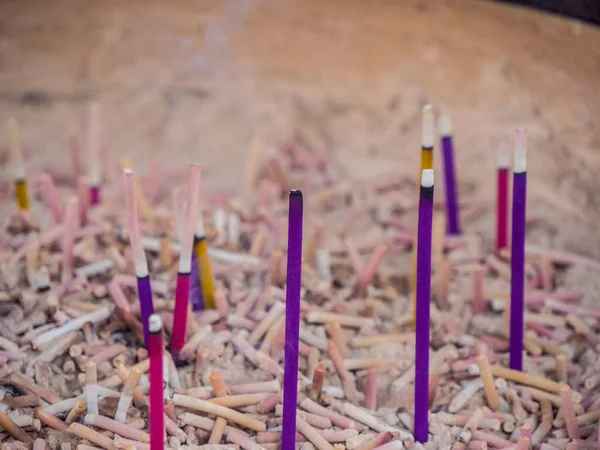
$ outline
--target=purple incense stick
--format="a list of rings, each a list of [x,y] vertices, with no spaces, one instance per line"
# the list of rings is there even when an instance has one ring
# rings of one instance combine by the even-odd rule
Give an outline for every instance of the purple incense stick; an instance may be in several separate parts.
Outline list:
[[[416,338],[415,361],[415,396],[414,437],[417,442],[425,443],[428,439],[429,372],[430,322],[431,274],[432,219],[433,213],[434,179],[434,170],[425,168],[422,172],[420,193],[418,223],[416,301]]]
[[[460,221],[458,201],[458,194],[456,184],[452,130],[450,119],[446,116],[442,116],[440,123],[440,132],[442,137],[441,142],[443,155],[444,169],[446,203],[447,225],[447,233],[453,235],[457,235],[461,233],[460,228]]]
[[[284,365],[283,394],[282,450],[295,450],[297,394],[298,384],[298,351],[299,341],[301,274],[302,266],[302,233],[303,211],[303,198],[301,190],[291,190],[289,196],[288,252],[286,292],[286,315]]]
[[[526,198],[526,190],[527,182],[526,165],[527,137],[525,128],[517,128],[514,158],[513,193],[512,200],[512,230],[511,253],[511,298],[510,321],[510,353],[509,364],[511,369],[521,371],[523,366],[524,313],[525,265]]]
[[[196,235],[194,237],[194,244],[192,253],[191,268],[191,276],[190,297],[190,301],[193,311],[199,311],[204,309],[204,303],[201,284],[199,269],[198,265],[198,261],[195,250],[198,240],[202,239]]]
[[[151,315],[154,314],[151,285],[149,275],[143,277],[137,276],[137,284],[138,296],[140,303],[140,313],[143,326],[144,338],[146,346],[148,346],[149,340],[149,334],[148,323]]]
[[[129,169],[124,169],[125,188],[129,234],[137,282],[138,292],[138,296],[140,303],[140,313],[143,326],[145,343],[148,347],[149,337],[148,325],[150,316],[154,313],[151,285],[149,275],[147,261],[142,243],[137,208],[137,203],[135,195],[134,179],[133,171]]]

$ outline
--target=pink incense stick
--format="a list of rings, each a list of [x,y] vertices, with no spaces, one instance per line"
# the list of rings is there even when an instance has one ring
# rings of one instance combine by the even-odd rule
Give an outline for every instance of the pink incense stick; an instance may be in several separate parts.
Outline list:
[[[96,102],[91,102],[89,109],[88,150],[88,175],[90,203],[93,206],[98,205],[100,201],[101,169],[100,134],[100,105]]]
[[[80,155],[79,143],[77,134],[74,131],[69,134],[68,145],[71,161],[72,166],[73,174],[75,178],[83,173],[83,170]]]
[[[365,407],[370,410],[376,410],[377,394],[377,386],[379,375],[379,371],[377,367],[372,367],[367,370],[365,393]]]
[[[180,351],[185,343],[187,327],[187,316],[190,291],[191,265],[194,232],[196,227],[199,197],[200,193],[201,171],[200,165],[192,164],[189,171],[189,176],[187,210],[185,225],[181,238],[181,246],[176,291],[175,305],[171,343],[171,350],[176,353]]]
[[[417,442],[424,443],[428,441],[429,370],[430,335],[431,268],[432,223],[433,211],[434,183],[434,170],[425,168],[422,172],[419,206],[417,256],[416,307],[416,337],[415,360],[415,396],[414,437]]]
[[[376,272],[378,267],[381,263],[388,249],[387,245],[378,245],[375,249],[368,263],[363,270],[359,277],[357,290],[360,295],[362,295],[365,293],[368,286],[371,282]]]
[[[144,326],[149,330],[149,334],[148,351],[150,363],[149,376],[150,374],[150,450],[164,450],[165,425],[164,416],[164,389],[163,360],[162,322],[159,316],[154,314],[150,316],[148,323]]]
[[[508,247],[508,206],[509,170],[509,160],[508,153],[505,147],[501,147],[498,154],[497,173],[497,233],[496,244],[497,252]]]
[[[77,183],[78,189],[78,195],[80,215],[80,221],[82,226],[85,226],[88,222],[88,213],[90,202],[89,189],[87,179],[85,176],[80,176]]]
[[[73,266],[73,250],[77,228],[78,228],[78,217],[79,213],[78,208],[78,202],[76,198],[72,197],[67,202],[67,204],[64,219],[64,229],[62,247],[63,256],[62,275],[62,282],[67,283],[72,280]]]
[[[150,317],[154,313],[151,287],[146,256],[142,243],[135,191],[135,183],[133,171],[129,169],[124,169],[126,203],[127,225],[129,229],[129,235],[135,268],[140,306],[141,317],[144,330],[145,342],[147,346],[149,342],[148,322]]]
[[[43,174],[40,178],[40,191],[44,201],[50,210],[52,214],[55,223],[60,223],[62,219],[62,212],[60,203],[60,199],[53,179],[51,175],[47,174]]]

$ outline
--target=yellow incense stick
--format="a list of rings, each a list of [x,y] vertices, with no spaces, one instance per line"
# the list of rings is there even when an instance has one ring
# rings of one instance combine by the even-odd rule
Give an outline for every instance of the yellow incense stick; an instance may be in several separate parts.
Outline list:
[[[200,280],[203,296],[205,309],[215,309],[214,290],[214,282],[210,265],[210,258],[208,252],[208,245],[205,237],[199,237],[195,246],[195,252],[198,263],[198,268]]]
[[[19,208],[25,210],[29,210],[29,199],[27,183],[25,180],[15,180],[15,194],[16,198]]]
[[[26,173],[20,135],[18,125],[16,119],[10,118],[7,123],[7,128],[9,139],[9,146],[11,154],[11,161],[12,165],[15,189],[15,195],[18,206],[24,210],[29,210],[29,198],[26,177]]]
[[[433,153],[435,138],[433,109],[431,105],[427,105],[423,108],[422,117],[422,136],[421,159],[421,174],[424,169],[433,169],[434,162]]]

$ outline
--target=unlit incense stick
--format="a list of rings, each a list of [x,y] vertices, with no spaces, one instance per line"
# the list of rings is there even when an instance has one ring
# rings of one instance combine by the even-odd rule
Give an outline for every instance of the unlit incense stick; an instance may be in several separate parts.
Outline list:
[[[285,315],[286,315],[284,365],[282,443],[282,450],[295,450],[297,393],[298,387],[298,356],[300,317],[300,302],[302,257],[303,196],[300,190],[291,190],[289,194],[288,239],[288,250],[286,296]]]
[[[497,209],[496,216],[497,221],[496,226],[496,249],[498,253],[508,247],[508,202],[509,176],[510,166],[508,153],[506,148],[503,146],[499,149],[497,167],[497,202],[496,207]]]
[[[150,315],[148,327],[149,332],[148,351],[150,362],[150,446],[151,450],[164,450],[164,391],[163,387],[164,379],[163,349],[162,334],[162,321],[158,315]]]
[[[433,170],[433,154],[435,138],[435,131],[433,107],[430,105],[425,105],[422,111],[422,132],[421,151],[420,170],[419,174],[421,179],[424,170]],[[411,261],[411,274],[412,274],[410,286],[413,308],[413,323],[412,321],[413,330],[416,330],[416,319],[417,301],[416,297],[418,246],[418,238],[413,242],[413,249]]]
[[[417,302],[416,309],[415,385],[415,409],[414,432],[416,441],[423,443],[428,441],[429,360],[430,328],[431,251],[433,203],[434,189],[434,171],[426,168],[422,173],[419,206],[418,231],[418,241],[416,295]]]
[[[449,117],[443,115],[440,120],[440,128],[442,152],[443,156],[446,202],[447,230],[447,234],[456,235],[460,234],[460,220],[458,196],[456,180],[454,157],[454,150],[452,132],[452,126]]]
[[[510,354],[509,365],[512,370],[522,370],[523,366],[524,313],[525,269],[526,194],[527,176],[526,167],[527,137],[525,128],[518,128],[516,132],[514,163],[512,212],[511,272],[510,336]]]
[[[202,292],[203,306],[208,309],[214,309],[215,305],[214,294],[215,290],[210,257],[208,251],[208,243],[205,234],[202,215],[199,213],[197,220],[196,226],[194,251],[197,261],[198,274]]]
[[[146,255],[142,243],[135,191],[135,181],[133,171],[129,169],[124,169],[124,174],[127,216],[127,225],[129,229],[129,236],[136,274],[138,294],[140,305],[141,320],[143,325],[145,343],[148,345],[148,323],[150,317],[154,311],[151,286]]]
[[[185,342],[187,329],[187,319],[190,288],[191,262],[191,257],[194,231],[197,224],[197,216],[201,174],[200,165],[194,164],[190,166],[189,174],[188,191],[187,211],[184,229],[181,238],[181,249],[179,263],[176,289],[175,306],[171,344],[171,348],[173,352],[178,353],[182,348]]]
[[[26,171],[21,140],[17,122],[14,118],[10,118],[7,124],[9,139],[9,146],[11,154],[11,159],[16,200],[20,209],[25,210],[29,210],[29,197],[26,176]]]

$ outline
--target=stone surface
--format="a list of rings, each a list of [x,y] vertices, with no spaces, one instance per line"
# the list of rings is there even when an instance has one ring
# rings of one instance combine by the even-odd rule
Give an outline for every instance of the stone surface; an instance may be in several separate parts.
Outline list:
[[[463,191],[472,190],[478,198],[493,205],[495,156],[500,145],[511,145],[515,126],[527,126],[530,138],[530,213],[543,218],[544,238],[558,246],[600,256],[600,235],[596,226],[600,213],[597,174],[600,163],[600,29],[509,5],[467,0],[403,1],[320,0],[136,1],[4,1],[0,5],[0,120],[14,114],[22,124],[25,143],[37,158],[66,163],[66,137],[69,129],[83,129],[86,101],[97,98],[104,107],[104,143],[112,156],[130,155],[141,168],[153,158],[169,168],[194,160],[206,166],[206,185],[221,189],[237,189],[251,138],[258,132],[270,146],[294,134],[314,145],[325,146],[348,170],[348,175],[358,178],[392,170],[417,174],[421,107],[427,101],[451,115],[455,128],[458,170]],[[491,220],[475,224],[487,238],[494,233]],[[436,194],[442,195],[440,176]]]

